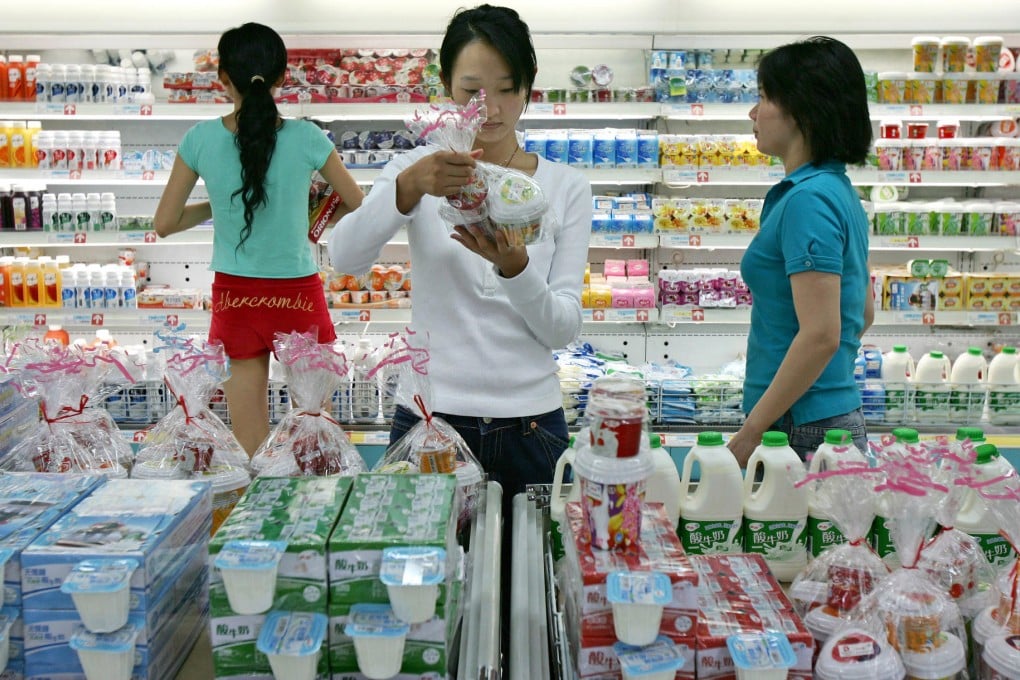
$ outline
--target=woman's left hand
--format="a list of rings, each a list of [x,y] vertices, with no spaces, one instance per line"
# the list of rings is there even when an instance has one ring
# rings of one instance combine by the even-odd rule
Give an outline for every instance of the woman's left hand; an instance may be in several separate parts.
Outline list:
[[[494,236],[488,235],[484,229],[475,225],[468,226],[461,225],[455,226],[451,238],[495,265],[503,277],[512,278],[521,273],[526,267],[529,260],[526,247],[509,245],[505,236],[502,232],[497,230]]]
[[[727,441],[727,446],[737,460],[741,468],[745,468],[748,460],[757,446],[761,443],[763,432],[755,432],[746,423]]]

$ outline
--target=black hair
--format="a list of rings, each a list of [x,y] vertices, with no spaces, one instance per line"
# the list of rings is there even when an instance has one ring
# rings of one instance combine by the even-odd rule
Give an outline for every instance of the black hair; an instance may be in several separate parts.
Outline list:
[[[758,63],[758,85],[763,94],[791,116],[804,136],[812,155],[811,161],[816,163],[834,159],[850,164],[859,165],[865,162],[871,146],[872,128],[869,114],[864,73],[856,56],[844,43],[829,37],[817,36],[805,40],[784,45],[764,54]]]
[[[453,17],[448,25],[439,52],[440,69],[447,86],[456,59],[464,47],[472,42],[481,41],[495,49],[505,60],[511,72],[512,86],[515,92],[526,91],[529,102],[537,70],[537,59],[528,26],[515,10],[505,7],[483,4],[471,9],[460,9]]]
[[[234,140],[240,155],[242,185],[232,196],[240,195],[244,208],[245,225],[241,232],[239,249],[250,235],[255,211],[267,203],[266,177],[275,147],[277,135],[278,110],[271,90],[285,73],[287,62],[286,48],[280,35],[268,26],[250,22],[229,30],[222,35],[218,44],[219,68],[224,71],[242,98],[242,103],[236,113],[237,132]]]

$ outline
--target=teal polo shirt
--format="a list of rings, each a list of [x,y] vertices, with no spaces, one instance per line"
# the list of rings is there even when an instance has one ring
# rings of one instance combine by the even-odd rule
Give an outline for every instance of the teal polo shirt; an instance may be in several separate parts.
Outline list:
[[[743,404],[744,413],[749,413],[769,386],[799,329],[789,277],[800,272],[819,271],[840,276],[841,331],[839,348],[818,379],[790,409],[794,424],[799,425],[850,412],[862,406],[861,397],[853,376],[854,364],[860,344],[858,338],[862,331],[866,288],[870,279],[868,268],[868,221],[858,196],[847,177],[845,165],[839,162],[806,163],[769,190],[763,204],[760,230],[748,247],[741,261],[741,273],[753,296],[747,351]]]

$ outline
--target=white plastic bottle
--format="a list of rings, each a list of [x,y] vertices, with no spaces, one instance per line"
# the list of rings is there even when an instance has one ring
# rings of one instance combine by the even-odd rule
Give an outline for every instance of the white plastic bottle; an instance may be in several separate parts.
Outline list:
[[[68,131],[66,153],[68,170],[76,170],[80,171],[84,170],[84,156],[85,134],[81,131]]]
[[[362,337],[358,339],[353,362],[352,406],[354,418],[363,420],[368,419],[375,419],[379,412],[379,393],[374,377],[369,379],[368,374],[375,366],[377,362],[375,356],[376,349],[370,338]]]
[[[75,218],[73,201],[71,193],[59,193],[57,196],[57,222],[59,231],[67,232],[74,231],[75,227]]]
[[[1008,541],[999,533],[1002,528],[989,510],[984,500],[976,490],[968,489],[964,500],[957,517],[955,528],[960,530],[974,537],[980,545],[988,561],[998,570],[1006,566],[1014,555]],[[975,446],[976,456],[974,475],[980,481],[988,482],[1008,475],[1015,476],[1016,472],[1010,463],[1002,456],[993,444],[982,443]]]
[[[77,307],[76,294],[77,294],[76,287],[78,273],[80,267],[73,266],[62,270],[61,275],[61,306],[65,309],[73,309]]]
[[[79,103],[82,101],[81,84],[82,79],[81,74],[81,66],[78,64],[67,64],[65,67],[65,101],[69,103]]]
[[[100,196],[99,210],[101,230],[106,231],[115,231],[119,230],[119,221],[117,212],[116,199],[114,194],[110,192],[103,192]]]
[[[86,193],[86,204],[89,215],[90,223],[93,231],[100,231],[104,229],[102,219],[100,194],[96,192]]]
[[[75,271],[75,307],[79,309],[86,309],[91,307],[92,299],[91,300],[90,273],[85,265]]]
[[[698,434],[697,443],[685,456],[680,480],[679,505],[680,519],[679,534],[687,554],[713,554],[742,552],[743,546],[743,479],[738,462],[725,444],[721,432],[706,431]],[[692,479],[695,462],[699,467],[699,478],[696,482]]]
[[[51,232],[59,230],[59,222],[57,218],[57,200],[55,195],[51,193],[45,193],[42,198],[42,218],[44,231]]]
[[[120,294],[121,290],[119,265],[113,264],[103,266],[104,296],[103,307],[107,309],[116,309],[121,307],[121,303]]]
[[[105,277],[100,265],[89,265],[88,274],[88,307],[91,309],[102,309],[105,304]]]
[[[848,430],[834,429],[826,431],[823,442],[809,459],[808,473],[813,473],[837,468],[839,461],[849,461],[857,463],[864,463],[866,459],[863,453],[854,445],[851,434]],[[814,485],[809,485],[808,498],[808,542],[812,557],[816,557],[830,547],[844,543],[845,539],[841,531],[833,524],[832,517],[816,506],[816,491]]]
[[[68,170],[68,132],[58,130],[53,132],[52,137],[53,142],[52,147],[52,158],[50,166],[52,170]]]
[[[879,496],[876,505],[876,514],[872,524],[870,542],[876,554],[892,569],[898,568],[900,564],[899,557],[896,553],[887,522],[888,512],[888,507],[884,496]],[[913,428],[894,428],[892,434],[895,440],[894,446],[908,447],[915,447],[920,445],[919,432]]]
[[[137,283],[134,270],[132,267],[125,266],[120,268],[120,276],[119,283],[120,289],[119,296],[122,308],[131,309],[137,309]]]
[[[1017,379],[1018,365],[1018,357],[1015,347],[1005,346],[990,362],[988,370],[988,404],[989,422],[994,425],[1003,425],[1020,424],[1020,384]]]
[[[891,351],[883,355],[881,374],[885,392],[886,419],[890,422],[902,422],[905,418],[909,404],[913,403],[910,397],[910,385],[915,369],[914,361],[905,345],[894,345]]]
[[[52,78],[52,69],[50,64],[41,63],[36,66],[36,82],[35,101],[39,103],[47,103],[50,92],[50,86]]]
[[[676,527],[679,520],[679,512],[681,485],[679,473],[676,464],[667,449],[662,446],[661,437],[657,432],[648,434],[649,454],[653,467],[653,471],[646,480],[645,489],[645,503],[662,503],[672,526]]]
[[[966,352],[958,356],[952,366],[950,377],[951,388],[950,397],[950,417],[952,422],[976,423],[982,419],[985,399],[985,382],[988,366],[980,348],[970,346]]]
[[[72,196],[72,211],[74,215],[74,230],[77,232],[87,232],[92,231],[91,215],[88,209],[86,195],[83,193],[74,193]]]
[[[916,419],[919,423],[936,424],[946,423],[948,419],[950,390],[948,381],[952,365],[949,360],[941,351],[933,351],[922,356],[917,365],[913,383],[915,412]]]
[[[808,507],[807,486],[796,488],[794,484],[805,476],[806,471],[803,463],[795,451],[789,446],[786,434],[779,432],[766,432],[760,445],[753,452],[748,462],[744,482],[744,543],[746,552],[762,554],[776,579],[782,581],[791,581],[807,564],[807,533],[806,528]],[[761,483],[755,488],[754,481],[759,465],[762,469]]]
[[[565,554],[564,545],[565,525],[565,503],[580,501],[580,486],[575,476],[565,497],[563,493],[563,488],[567,466],[573,471],[578,448],[585,446],[590,446],[590,434],[588,428],[582,428],[577,434],[571,437],[568,448],[563,451],[556,463],[551,490],[550,507],[550,514],[552,553],[554,562],[558,562]]]

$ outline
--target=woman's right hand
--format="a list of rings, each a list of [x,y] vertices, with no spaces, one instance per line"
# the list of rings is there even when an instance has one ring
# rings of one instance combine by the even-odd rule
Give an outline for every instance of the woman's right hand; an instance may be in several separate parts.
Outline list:
[[[481,149],[466,153],[447,151],[438,151],[423,157],[401,172],[396,179],[397,197],[397,209],[404,214],[409,213],[425,195],[441,197],[456,193],[459,189],[473,181],[477,159],[483,154]]]

